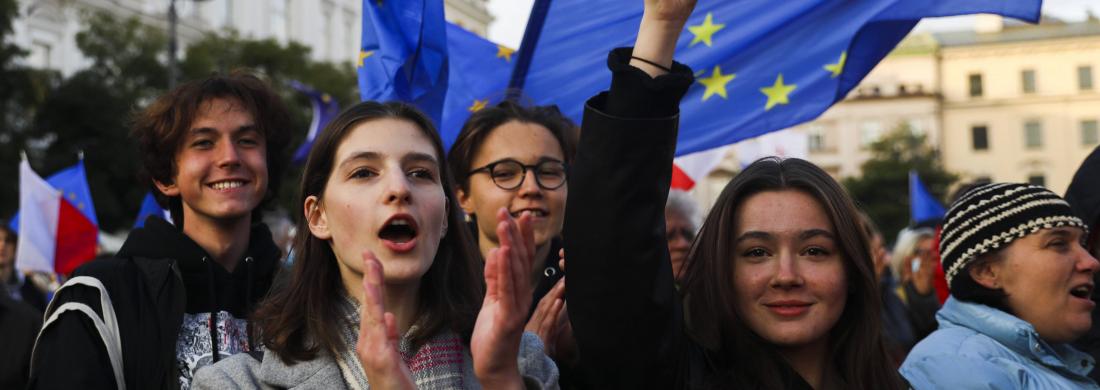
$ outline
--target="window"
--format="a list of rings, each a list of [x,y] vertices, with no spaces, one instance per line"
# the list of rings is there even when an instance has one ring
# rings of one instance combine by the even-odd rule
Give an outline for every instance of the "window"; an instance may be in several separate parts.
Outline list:
[[[824,131],[820,126],[815,126],[810,128],[808,132],[808,150],[811,152],[821,152],[825,150],[826,146],[826,141]]]
[[[274,39],[280,42],[285,42],[288,37],[287,0],[275,0],[268,3],[269,7],[269,13],[270,33]]]
[[[1042,129],[1041,124],[1037,121],[1032,120],[1025,122],[1024,130],[1025,134],[1025,147],[1028,149],[1037,149],[1042,147]]]
[[[1028,183],[1032,185],[1045,186],[1045,176],[1041,174],[1033,174],[1028,176]]]
[[[1036,89],[1036,79],[1034,70],[1029,69],[1021,71],[1022,92],[1026,94],[1030,94],[1035,93]]]
[[[1100,127],[1097,120],[1083,120],[1080,125],[1081,131],[1081,141],[1084,146],[1091,146],[1100,143]]]
[[[971,127],[972,141],[972,148],[976,151],[989,149],[988,130],[987,126],[983,125],[977,125]]]
[[[860,144],[862,148],[868,148],[873,143],[879,139],[883,131],[882,128],[882,124],[878,121],[867,121],[862,123],[860,137]]]
[[[1093,90],[1092,67],[1090,66],[1080,66],[1077,68],[1079,89],[1082,90]]]
[[[983,91],[982,74],[969,74],[969,97],[980,97],[983,95]]]

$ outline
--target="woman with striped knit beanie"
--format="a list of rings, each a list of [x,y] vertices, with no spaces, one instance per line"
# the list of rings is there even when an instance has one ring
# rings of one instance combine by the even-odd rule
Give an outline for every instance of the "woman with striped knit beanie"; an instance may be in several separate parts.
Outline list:
[[[1043,187],[1019,184],[999,183],[977,187],[956,201],[947,213],[941,235],[940,252],[951,296],[937,314],[939,329],[915,346],[899,371],[917,389],[949,388],[956,389],[1046,389],[1051,388],[1100,389],[1087,375],[1095,367],[1092,358],[1072,348],[1069,343],[1085,334],[1091,327],[1093,276],[1100,265],[1083,246],[1088,230],[1063,199]]]

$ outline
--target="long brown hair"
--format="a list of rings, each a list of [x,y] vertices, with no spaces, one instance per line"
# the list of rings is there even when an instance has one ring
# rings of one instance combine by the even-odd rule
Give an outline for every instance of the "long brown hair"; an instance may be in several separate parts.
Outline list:
[[[255,315],[265,345],[287,363],[313,359],[321,349],[333,352],[346,348],[340,337],[340,330],[345,324],[339,309],[344,293],[336,258],[329,243],[313,236],[299,208],[294,250],[294,261],[287,285],[262,302]],[[450,228],[442,239],[432,264],[421,280],[416,327],[409,340],[415,348],[440,331],[448,328],[468,340],[483,296],[483,286],[479,278],[480,255],[473,248],[473,241],[466,229]],[[443,150],[440,138],[429,119],[412,106],[397,102],[364,102],[348,108],[327,125],[314,142],[303,173],[298,205],[303,205],[309,195],[324,199],[325,186],[335,163],[335,153],[346,136],[360,123],[383,118],[392,118],[410,121],[432,142],[438,161],[442,162]],[[462,226],[461,210],[453,193],[454,183],[446,164],[439,165],[442,187],[448,203],[447,222],[449,226]]]
[[[772,345],[748,328],[734,310],[736,299],[732,282],[736,210],[751,195],[765,191],[792,190],[804,192],[817,200],[831,220],[845,264],[849,290],[844,312],[829,333],[830,344],[826,361],[832,362],[840,378],[829,378],[828,382],[839,382],[852,389],[892,389],[901,387],[899,376],[892,367],[882,339],[881,304],[868,243],[857,209],[845,191],[823,170],[805,160],[772,158],[758,160],[746,168],[726,186],[704,223],[685,263],[683,290],[688,331],[707,350],[708,361],[714,364],[716,376],[706,381],[726,386],[736,384],[749,388],[782,388],[787,365]]]

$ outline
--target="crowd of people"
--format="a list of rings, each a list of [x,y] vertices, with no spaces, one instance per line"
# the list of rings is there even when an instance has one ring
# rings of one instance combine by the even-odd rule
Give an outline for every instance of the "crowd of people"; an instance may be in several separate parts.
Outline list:
[[[888,250],[887,237],[828,173],[804,159],[763,158],[746,167],[728,183],[705,217],[689,194],[669,190],[681,99],[695,80],[691,69],[673,60],[675,43],[695,3],[689,0],[647,0],[636,45],[608,53],[611,86],[588,101],[579,127],[553,107],[528,107],[508,101],[472,114],[448,152],[430,119],[411,105],[397,102],[362,102],[343,111],[316,136],[298,188],[292,263],[261,220],[285,170],[289,134],[287,109],[265,81],[247,73],[215,75],[181,85],[150,104],[133,121],[145,179],[173,222],[155,216],[130,234],[118,254],[81,265],[48,300],[40,282],[14,271],[15,234],[0,225],[0,321],[5,335],[0,388],[145,388],[550,389],[628,388],[873,389],[1098,388],[1095,361],[1100,352],[1100,330],[1094,329],[1100,212],[1100,148],[1083,163],[1064,199],[1041,186],[997,182],[962,186],[940,224],[905,229]]]

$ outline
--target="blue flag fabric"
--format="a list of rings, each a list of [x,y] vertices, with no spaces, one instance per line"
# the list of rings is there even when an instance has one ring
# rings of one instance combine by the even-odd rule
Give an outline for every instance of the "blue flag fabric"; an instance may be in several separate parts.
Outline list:
[[[339,102],[326,93],[320,92],[309,86],[296,81],[289,81],[289,85],[309,98],[312,110],[312,117],[310,126],[306,137],[302,144],[298,147],[293,156],[292,161],[296,164],[302,164],[306,159],[318,132],[340,113],[340,109]]]
[[[921,18],[976,13],[993,13],[1034,22],[1039,18],[1040,0],[868,0],[856,2],[844,0],[741,0],[700,0],[678,42],[676,58],[696,70],[697,82],[682,101],[677,156],[715,148],[814,119],[855,87],[878,62],[890,52]],[[607,0],[555,0],[550,4],[538,44],[521,50],[534,50],[530,68],[526,70],[524,93],[538,104],[558,104],[566,115],[579,122],[585,100],[609,85],[611,77],[605,66],[606,53],[612,48],[633,45],[643,10],[642,3]]]
[[[64,198],[78,210],[90,221],[96,226],[98,226],[98,222],[90,190],[87,179],[85,167],[82,157],[76,164],[57,172],[46,179],[47,183],[54,188],[63,193]],[[9,227],[18,235],[18,225],[19,215],[17,212],[9,223]]]
[[[920,179],[916,171],[909,171],[909,189],[911,216],[911,221],[915,224],[920,224],[926,222],[940,220],[945,216],[945,209],[940,203],[926,188]]]
[[[448,46],[450,53],[449,83],[442,118],[438,125],[445,149],[449,150],[464,123],[472,113],[501,101],[505,99],[509,79],[515,59],[514,50],[484,39],[453,24],[447,23]]]
[[[171,222],[170,213],[159,205],[156,201],[152,193],[147,192],[143,199],[140,209],[134,224],[133,228],[142,228],[147,218],[151,216],[157,216]]]
[[[358,75],[361,99],[380,101],[398,100],[414,104],[428,115],[436,123],[440,123],[448,81],[447,38],[442,1],[420,0],[382,1],[362,0],[363,13],[361,41],[358,68]]]

